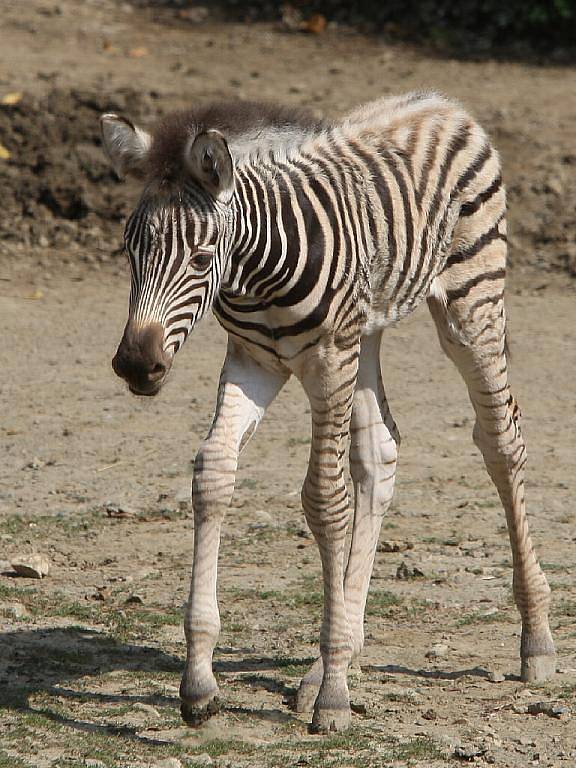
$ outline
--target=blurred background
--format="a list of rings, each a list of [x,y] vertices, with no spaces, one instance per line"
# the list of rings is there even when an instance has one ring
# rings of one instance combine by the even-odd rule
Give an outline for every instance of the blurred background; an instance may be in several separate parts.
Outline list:
[[[576,77],[572,64],[576,55],[576,6],[569,0],[516,0],[505,4],[494,0],[379,2],[368,0],[352,4],[338,0],[301,0],[290,3],[227,0],[203,4],[179,0],[85,0],[33,0],[24,4],[3,0],[0,60],[0,180],[5,216],[0,223],[0,254],[30,253],[30,249],[82,247],[82,258],[90,262],[109,261],[118,245],[118,226],[129,208],[125,193],[113,176],[99,150],[97,118],[102,111],[118,111],[145,122],[168,110],[208,98],[271,99],[302,105],[333,117],[365,100],[413,89],[435,88],[461,100],[485,125],[503,154],[511,211],[511,265],[519,271],[532,267],[542,271],[541,278],[576,273],[576,231],[573,224],[576,166],[574,138]]]

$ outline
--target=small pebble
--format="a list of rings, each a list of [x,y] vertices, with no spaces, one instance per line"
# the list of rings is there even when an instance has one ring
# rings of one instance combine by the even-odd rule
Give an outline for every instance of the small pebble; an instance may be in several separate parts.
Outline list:
[[[144,600],[142,596],[136,593],[135,593],[131,595],[126,599],[125,604],[143,604]]]
[[[182,762],[176,758],[170,757],[172,758],[167,758],[161,761],[154,764],[154,768],[182,768]]]
[[[207,753],[202,753],[202,754],[191,756],[190,760],[194,766],[211,766],[214,762],[211,756]]]
[[[18,603],[2,603],[0,606],[0,615],[6,618],[15,619],[20,619],[24,618],[28,616],[28,612],[22,604]]]
[[[539,701],[528,705],[527,710],[528,714],[538,715],[539,714],[545,714],[550,717],[558,718],[570,714],[570,710],[567,706],[559,704],[555,702],[549,702]]]
[[[50,561],[44,554],[33,554],[19,557],[11,563],[12,567],[16,573],[23,577],[41,579],[49,574],[50,570]]]
[[[110,502],[105,505],[105,510],[108,517],[115,518],[123,518],[132,517],[135,515],[134,511],[124,506]]]
[[[496,671],[490,671],[488,675],[488,678],[490,682],[497,683],[505,682],[506,679],[504,674],[501,673]]]
[[[379,542],[379,543],[377,548],[378,552],[391,553],[401,552],[406,551],[413,548],[413,544],[409,542],[393,540],[383,540]]]
[[[454,750],[454,756],[459,759],[464,760],[471,761],[475,758],[484,755],[487,751],[485,747],[481,745],[468,744],[457,746]]]
[[[433,659],[445,657],[448,653],[449,649],[447,645],[440,643],[436,643],[425,653],[425,657],[429,659]]]
[[[417,567],[409,567],[404,560],[398,567],[396,573],[396,579],[401,580],[409,580],[424,577],[425,573]]]

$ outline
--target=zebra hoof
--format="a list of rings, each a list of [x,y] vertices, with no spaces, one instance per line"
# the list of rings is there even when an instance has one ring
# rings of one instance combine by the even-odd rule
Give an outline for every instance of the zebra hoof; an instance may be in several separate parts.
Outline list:
[[[550,679],[555,675],[556,669],[556,659],[555,655],[541,655],[539,656],[529,656],[521,659],[521,680],[524,682],[542,682]]]
[[[214,696],[205,703],[200,702],[194,704],[190,704],[184,701],[181,702],[180,710],[183,721],[190,726],[198,726],[205,722],[220,711],[221,705],[217,696]]]
[[[326,734],[345,731],[351,726],[351,712],[349,708],[335,709],[321,709],[315,708],[311,725],[309,729],[312,734]]]
[[[295,710],[299,713],[309,713],[313,711],[315,702],[319,691],[319,685],[309,684],[302,682],[300,685],[295,698]]]

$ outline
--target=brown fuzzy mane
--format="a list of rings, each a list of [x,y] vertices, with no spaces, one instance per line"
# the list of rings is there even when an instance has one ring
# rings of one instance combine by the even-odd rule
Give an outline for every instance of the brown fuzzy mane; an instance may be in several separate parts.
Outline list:
[[[187,110],[170,113],[158,123],[152,131],[152,144],[147,163],[147,176],[157,181],[176,182],[184,175],[183,159],[186,146],[190,139],[199,133],[211,129],[219,130],[228,141],[245,134],[258,134],[259,131],[301,129],[303,133],[316,133],[326,127],[327,123],[317,118],[310,112],[302,108],[285,106],[262,102],[230,102],[223,101],[211,103]]]

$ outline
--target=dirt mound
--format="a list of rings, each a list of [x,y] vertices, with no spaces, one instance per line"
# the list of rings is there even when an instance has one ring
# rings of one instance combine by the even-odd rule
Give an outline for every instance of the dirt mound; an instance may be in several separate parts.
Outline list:
[[[95,91],[53,90],[41,98],[24,97],[12,105],[0,105],[0,143],[9,153],[9,158],[0,162],[0,185],[4,215],[0,220],[0,252],[9,255],[22,250],[53,246],[65,252],[73,245],[82,250],[82,258],[88,262],[105,261],[120,250],[122,223],[132,207],[136,190],[118,181],[101,150],[98,117],[104,111],[117,111],[145,123],[156,118],[162,110],[156,92],[142,94],[129,89],[104,94]],[[562,142],[555,143],[536,138],[529,132],[510,131],[499,113],[485,115],[486,125],[502,153],[509,196],[510,265],[513,269],[566,270],[576,276],[576,244],[572,209],[565,202],[576,197],[576,155]]]
[[[0,188],[2,192],[3,215],[0,219],[0,248],[9,253],[18,242],[26,247],[45,246],[68,247],[71,242],[86,247],[87,259],[103,257],[118,249],[121,230],[121,222],[129,211],[130,201],[125,188],[116,178],[101,149],[98,118],[103,111],[114,111],[130,114],[133,118],[147,120],[158,114],[152,96],[126,90],[105,96],[95,92],[54,90],[41,99],[24,96],[14,104],[0,106],[0,144],[9,152],[9,158],[0,164]]]

